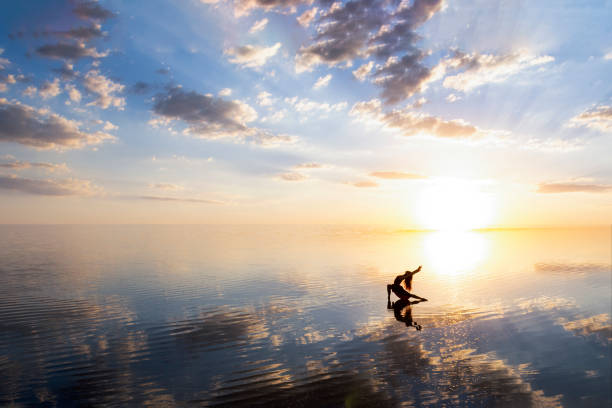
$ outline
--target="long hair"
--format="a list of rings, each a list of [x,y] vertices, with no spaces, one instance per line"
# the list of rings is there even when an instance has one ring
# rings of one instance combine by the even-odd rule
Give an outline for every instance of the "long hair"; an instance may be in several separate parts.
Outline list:
[[[404,279],[404,283],[406,287],[406,288],[409,292],[412,288],[412,282],[413,274],[411,274]]]

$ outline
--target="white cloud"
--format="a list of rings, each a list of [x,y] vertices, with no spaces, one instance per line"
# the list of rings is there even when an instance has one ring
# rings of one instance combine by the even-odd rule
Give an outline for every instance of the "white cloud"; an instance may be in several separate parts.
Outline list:
[[[236,47],[225,50],[225,54],[229,55],[233,58],[228,59],[231,63],[238,64],[247,67],[254,68],[262,66],[266,63],[268,59],[275,55],[281,47],[281,43],[279,42],[269,47],[262,47],[251,45]]]
[[[37,92],[37,88],[34,86],[29,86],[22,92],[23,96],[31,97],[35,96]]]
[[[281,121],[286,115],[287,111],[284,109],[277,111],[272,114],[265,117],[261,119],[261,122],[265,122],[274,123]]]
[[[461,96],[459,96],[453,93],[450,93],[445,99],[447,102],[452,103],[458,100],[462,99]]]
[[[290,98],[285,98],[285,102],[289,104],[294,107],[297,112],[304,113],[314,111],[323,111],[328,113],[334,111],[341,111],[347,107],[347,102],[342,102],[334,104],[316,102],[311,100],[307,98],[300,98],[296,97]]]
[[[225,88],[220,91],[219,91],[218,95],[221,96],[230,96],[232,93],[232,89],[228,88]]]
[[[512,54],[502,55],[480,54],[477,53],[467,54],[457,51],[452,57],[444,61],[445,66],[452,69],[464,69],[464,71],[455,75],[447,76],[443,82],[444,87],[450,88],[466,92],[488,83],[498,83],[503,82],[522,71],[532,67],[543,65],[554,61],[553,56],[536,56],[524,50]]]
[[[107,131],[111,131],[119,129],[118,128],[118,126],[117,126],[112,123],[108,121],[105,121],[104,124],[103,129]]]
[[[8,59],[0,57],[0,69],[2,69],[6,68],[6,66],[10,65],[10,61]],[[0,54],[1,56],[4,52],[4,49],[2,48],[0,48]]]
[[[270,106],[274,103],[275,99],[271,98],[271,94],[265,91],[261,91],[257,96],[257,103],[261,106]]]
[[[605,132],[612,132],[612,106],[604,105],[598,105],[586,110],[578,115],[570,119],[569,126],[573,127],[584,126],[588,128]]]
[[[352,108],[348,115],[354,116],[362,120],[373,120],[378,122],[389,128],[398,129],[404,136],[425,135],[429,135],[444,138],[462,139],[479,137],[484,134],[481,130],[461,119],[451,120],[446,120],[438,117],[412,111],[408,108],[389,111],[391,112],[382,112],[382,103],[379,99],[374,99],[369,101],[356,103]]]
[[[360,81],[364,81],[369,73],[370,73],[374,66],[374,62],[372,61],[367,62],[369,63],[364,64],[357,69],[353,71],[352,72],[356,79]]]
[[[288,181],[302,181],[307,179],[308,177],[305,175],[298,173],[294,172],[290,172],[288,173],[284,173],[279,175],[278,177],[283,180]]]
[[[298,17],[296,19],[300,25],[304,27],[308,27],[312,21],[316,16],[318,9],[317,7],[314,7],[308,10],[307,10]]]
[[[82,96],[79,90],[73,85],[67,85],[65,88],[71,101],[77,103],[81,102]]]
[[[90,92],[97,94],[97,99],[87,105],[96,105],[105,110],[111,106],[123,111],[125,104],[125,99],[116,95],[124,90],[125,86],[105,77],[97,70],[90,70],[84,77],[83,85]]]
[[[39,90],[39,95],[44,99],[52,98],[58,95],[61,91],[59,84],[59,79],[55,78],[53,82],[45,81]]]
[[[332,74],[328,74],[328,75],[320,77],[317,80],[313,87],[313,89],[319,89],[327,86],[331,80],[332,78]]]
[[[265,18],[255,22],[251,28],[250,27],[249,33],[253,34],[263,30],[265,28],[269,21],[267,18]]]

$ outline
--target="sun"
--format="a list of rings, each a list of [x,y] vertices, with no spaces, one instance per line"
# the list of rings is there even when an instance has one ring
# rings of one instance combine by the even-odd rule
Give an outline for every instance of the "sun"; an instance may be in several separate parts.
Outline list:
[[[446,180],[438,182],[422,191],[416,202],[415,211],[417,220],[424,228],[438,230],[467,231],[489,226],[494,216],[495,205],[493,195],[480,191],[474,183],[462,181]]]

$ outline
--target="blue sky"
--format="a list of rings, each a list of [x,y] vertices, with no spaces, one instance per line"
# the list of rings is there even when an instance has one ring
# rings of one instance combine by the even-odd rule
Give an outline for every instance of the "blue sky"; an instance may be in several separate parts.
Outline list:
[[[0,58],[0,223],[380,223],[410,228],[429,227],[427,219],[471,218],[467,226],[515,226],[608,224],[612,213],[612,86],[611,6],[609,2],[539,2],[354,0],[350,2],[283,0],[190,0],[169,2],[83,1],[8,2],[1,7]],[[461,206],[492,214],[479,220]],[[438,204],[456,200],[464,204],[448,208]]]

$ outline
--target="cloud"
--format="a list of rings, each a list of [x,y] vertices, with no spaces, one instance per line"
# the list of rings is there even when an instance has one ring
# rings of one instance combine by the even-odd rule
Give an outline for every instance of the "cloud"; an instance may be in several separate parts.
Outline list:
[[[255,22],[251,28],[250,27],[249,33],[253,34],[263,30],[265,28],[269,21],[267,18],[265,18]]]
[[[331,80],[332,78],[332,74],[328,74],[328,75],[320,77],[317,80],[313,87],[313,89],[319,89],[327,86]]]
[[[389,128],[399,129],[403,135],[408,136],[423,134],[444,138],[456,138],[461,139],[478,137],[483,135],[483,132],[476,127],[460,119],[454,120],[445,120],[438,117],[412,111],[409,109],[393,110],[384,114],[381,108],[382,104],[380,100],[375,99],[365,102],[358,102],[352,108],[349,114],[363,120],[370,119],[374,120]]]
[[[458,100],[461,100],[462,98],[462,97],[457,95],[453,93],[450,93],[445,99],[447,102],[452,103]]]
[[[234,11],[236,16],[238,17],[249,14],[252,9],[260,8],[266,11],[288,9],[286,8],[292,9],[303,4],[311,4],[313,0],[234,0]]]
[[[74,72],[74,68],[73,64],[67,63],[65,63],[61,68],[57,68],[51,69],[55,72],[58,73],[63,80],[70,80],[76,78],[78,73],[75,70]]]
[[[81,43],[74,44],[70,43],[57,43],[55,44],[47,44],[37,48],[36,52],[43,57],[61,59],[65,59],[74,60],[85,57],[100,58],[107,56],[109,52],[100,53],[94,48],[87,48],[85,44]]]
[[[97,95],[96,100],[87,105],[96,105],[103,109],[107,109],[111,106],[123,111],[125,104],[125,99],[117,96],[115,94],[124,90],[125,86],[115,82],[99,73],[99,70],[91,70],[84,76],[83,83],[84,87],[89,91]]]
[[[555,60],[552,56],[534,56],[523,49],[515,53],[503,55],[480,54],[478,53],[467,54],[460,51],[455,51],[453,56],[444,61],[444,65],[449,68],[456,69],[464,69],[461,73],[446,77],[442,83],[445,87],[467,92],[477,87],[490,83],[498,83],[503,82],[522,71],[532,67],[549,63]]]
[[[14,84],[18,81],[17,80],[14,74],[3,75],[0,69],[0,92],[6,92],[8,89],[8,85],[10,84]]]
[[[275,55],[281,47],[281,43],[277,42],[276,44],[270,47],[263,47],[248,45],[226,49],[224,53],[233,57],[228,60],[232,63],[237,64],[250,68],[254,68],[262,66],[266,63],[268,59]]]
[[[159,196],[143,195],[141,196],[136,196],[135,198],[144,200],[155,201],[178,202],[196,203],[211,204],[226,204],[224,201],[211,199],[192,198],[186,197],[181,197]]]
[[[418,50],[413,53],[405,55],[400,58],[394,57],[390,57],[384,65],[373,73],[374,83],[383,89],[381,95],[386,104],[395,104],[415,94],[424,90],[429,82],[435,78],[432,71],[421,63],[425,54]]]
[[[0,168],[3,168],[18,171],[31,168],[40,168],[46,171],[51,172],[65,172],[70,171],[65,163],[58,164],[54,163],[42,162],[31,162],[15,160],[15,161],[8,163],[0,163]]]
[[[9,64],[10,66],[10,60],[3,58],[0,57],[0,70],[5,69]],[[1,56],[4,52],[4,48],[0,48],[0,54]]]
[[[205,95],[192,91],[185,91],[181,88],[171,88],[164,94],[156,95],[153,111],[164,121],[179,120],[184,122],[188,125],[184,133],[207,139],[229,138],[240,143],[246,141],[265,146],[271,146],[283,143],[293,143],[296,138],[286,135],[276,135],[264,130],[250,127],[246,124],[258,118],[255,110],[245,103],[238,101],[230,101],[210,95]]]
[[[179,185],[168,183],[157,183],[155,184],[150,184],[151,189],[152,188],[159,189],[167,191],[177,191],[184,190],[184,187],[183,187]]]
[[[596,184],[591,184],[575,182],[561,182],[557,183],[543,183],[539,184],[537,192],[540,193],[550,194],[561,193],[573,193],[577,192],[588,193],[604,193],[612,191],[612,185]]]
[[[612,60],[612,51],[610,51],[608,52],[604,55],[604,60]]]
[[[46,99],[57,96],[61,91],[59,84],[59,79],[55,78],[53,82],[45,81],[39,89],[39,95],[44,99]]]
[[[82,19],[91,19],[103,21],[116,16],[115,14],[109,10],[99,5],[98,1],[91,1],[82,1],[72,10],[76,15]]]
[[[225,88],[220,91],[219,91],[218,95],[221,96],[230,96],[232,93],[232,89],[228,88]]]
[[[390,18],[391,22],[380,27],[379,31],[369,41],[370,48],[369,52],[374,54],[379,58],[386,59],[393,55],[405,53],[411,54],[420,53],[417,49],[415,44],[420,38],[415,30],[430,19],[434,15],[441,10],[444,4],[444,0],[415,0],[409,7],[407,2],[401,2],[398,7],[392,14]]]
[[[295,166],[293,167],[296,169],[319,169],[325,167],[324,165],[319,163],[314,162],[311,162],[307,163],[302,163]]]
[[[552,262],[554,263],[546,262],[534,263],[534,270],[537,272],[544,273],[576,275],[581,275],[593,273],[609,273],[611,266],[610,264],[596,263],[566,263]]]
[[[287,114],[287,110],[286,109],[282,109],[282,110],[275,111],[275,112],[261,119],[261,122],[270,122],[272,123],[281,121],[286,115]]]
[[[203,95],[193,91],[185,91],[180,88],[172,88],[165,94],[161,94],[156,97],[154,108],[155,113],[166,118],[182,120],[190,124],[193,132],[206,134],[242,132],[247,129],[246,123],[253,121],[257,116],[256,112],[249,106],[239,101],[229,101],[209,95]]]
[[[612,106],[606,105],[599,105],[592,108],[588,109],[571,119],[569,125],[573,127],[584,126],[588,128],[605,132],[612,132]]]
[[[366,55],[366,46],[371,32],[377,30],[389,19],[389,15],[385,8],[385,2],[381,0],[355,0],[331,8],[319,16],[317,20],[316,35],[312,40],[311,44],[301,48],[296,58],[296,72],[311,70],[315,66],[321,64],[333,66],[343,62],[350,62],[357,57]]]
[[[347,102],[342,102],[334,104],[316,102],[311,100],[307,98],[301,98],[295,97],[291,98],[285,98],[285,102],[289,104],[294,107],[297,112],[304,113],[314,111],[323,111],[329,113],[333,111],[337,112],[343,110],[347,107]]]
[[[59,31],[52,33],[65,38],[80,40],[84,41],[88,41],[94,38],[101,37],[105,34],[101,29],[101,25],[95,24],[91,26],[86,26],[74,28],[66,31]]]
[[[559,152],[564,153],[581,149],[585,144],[585,140],[578,138],[572,139],[550,138],[546,138],[542,139],[538,138],[532,138],[520,144],[521,148],[529,150],[537,150],[545,152]]]
[[[375,177],[386,179],[425,179],[428,177],[417,174],[401,172],[389,171],[379,171],[370,173],[370,176]]]
[[[261,106],[270,106],[273,104],[274,100],[275,99],[271,98],[271,94],[265,91],[261,91],[257,96],[257,103]]]
[[[364,64],[357,69],[353,71],[352,72],[355,78],[363,82],[367,77],[372,70],[374,66],[374,62],[372,61],[367,62],[369,63]]]
[[[443,7],[443,0],[415,0],[410,6],[408,2],[390,2],[382,0],[354,0],[342,4],[337,3],[317,18],[317,33],[309,45],[302,47],[296,57],[296,72],[308,71],[318,64],[333,66],[342,63],[349,67],[355,58],[366,58],[371,57],[388,61],[373,74],[375,83],[383,88],[382,98],[389,104],[397,103],[415,93],[423,90],[433,74],[422,62],[426,54],[416,47],[416,43],[420,38],[414,31]],[[360,80],[364,80],[375,65],[370,61],[352,73]]]
[[[307,179],[308,177],[305,175],[298,173],[294,172],[290,172],[288,173],[284,173],[279,175],[279,178],[286,181],[302,181]]]
[[[145,94],[151,91],[153,87],[151,84],[141,81],[137,81],[132,87],[131,85],[130,91],[135,94],[141,94],[139,95]]]
[[[52,196],[65,196],[78,195],[89,196],[96,195],[101,193],[101,189],[90,182],[91,181],[74,179],[63,179],[59,180],[51,179],[36,179],[22,178],[14,175],[6,176],[0,175],[0,189],[11,190],[29,194]]]
[[[316,16],[318,11],[318,7],[314,7],[312,8],[307,10],[298,17],[296,19],[300,25],[304,27],[308,27],[312,21]]]
[[[373,181],[356,181],[354,182],[346,182],[345,184],[351,185],[355,187],[362,188],[368,188],[377,187],[380,185],[379,184]]]
[[[9,102],[5,100],[0,100],[0,141],[7,142],[13,142],[41,149],[73,149],[91,145],[95,145],[114,140],[115,136],[102,132],[87,133],[79,129],[79,123],[65,118],[57,114],[39,111],[27,105],[16,102]]]
[[[32,97],[37,94],[37,88],[34,86],[28,86],[22,93],[23,96]]]
[[[566,330],[581,336],[594,336],[602,341],[603,344],[607,344],[612,342],[612,325],[610,320],[610,316],[606,313],[601,314],[568,322],[566,318],[561,318],[556,322],[559,324]]]
[[[117,126],[112,123],[108,121],[105,121],[104,124],[103,129],[107,131],[117,130],[118,128],[118,126]]]

